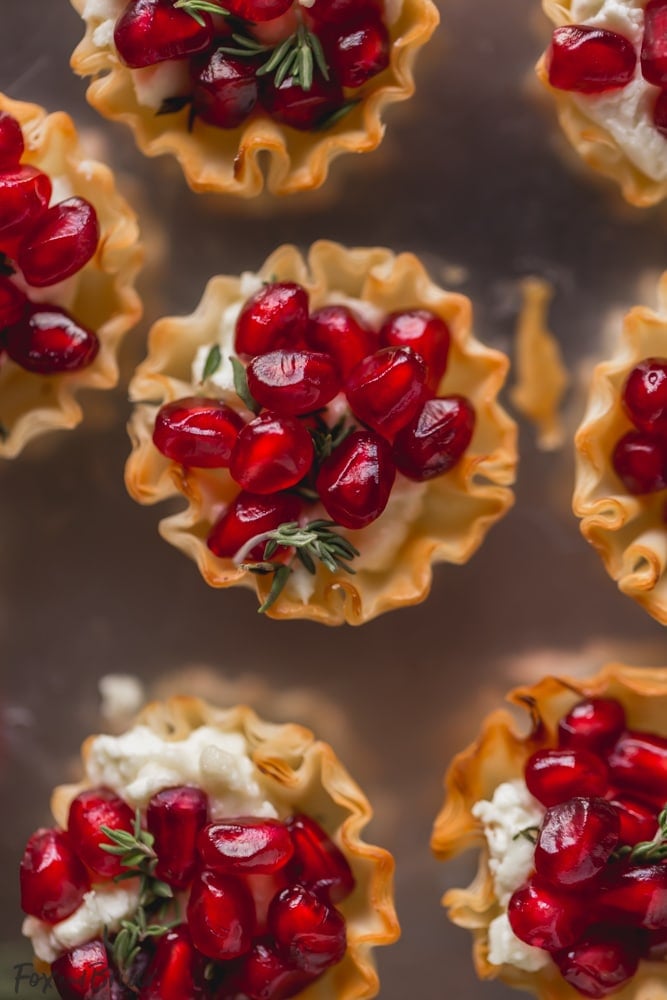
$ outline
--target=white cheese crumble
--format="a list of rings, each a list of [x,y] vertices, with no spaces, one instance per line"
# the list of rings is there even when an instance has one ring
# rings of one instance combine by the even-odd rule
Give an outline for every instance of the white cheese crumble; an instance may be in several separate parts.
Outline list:
[[[192,365],[192,382],[197,385],[202,384],[204,369],[211,349],[215,344],[220,348],[222,360],[218,369],[206,380],[204,387],[210,389],[214,387],[224,392],[235,392],[231,357],[235,353],[234,348],[236,324],[240,313],[246,301],[262,287],[263,280],[257,273],[245,272],[241,274],[238,298],[227,306],[221,314],[216,337],[213,341],[199,348]]]

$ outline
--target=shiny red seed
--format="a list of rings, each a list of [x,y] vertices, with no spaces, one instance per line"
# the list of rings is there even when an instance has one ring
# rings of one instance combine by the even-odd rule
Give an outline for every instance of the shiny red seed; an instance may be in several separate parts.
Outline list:
[[[315,350],[328,354],[334,361],[342,377],[346,378],[359,362],[376,351],[379,345],[377,335],[368,327],[348,308],[342,305],[329,305],[318,310],[311,315],[307,336],[309,346]]]
[[[365,359],[354,369],[345,382],[345,389],[351,409],[358,419],[391,441],[417,414],[423,405],[427,391],[425,386],[426,368],[421,358],[410,349],[401,347],[388,347],[380,350]]]
[[[661,490],[667,486],[667,440],[641,431],[630,431],[617,442],[612,455],[612,463],[614,470],[628,492],[634,495],[641,495]]]
[[[263,107],[275,120],[296,130],[305,131],[326,127],[326,120],[343,106],[344,96],[340,84],[332,79],[328,81],[318,74],[314,78],[311,88],[306,91],[292,77],[288,77],[277,87],[264,76],[260,88],[260,97]]]
[[[114,31],[114,43],[123,63],[132,68],[146,67],[163,61],[183,58],[206,50],[212,42],[214,33],[210,13],[201,12],[198,20],[185,10],[174,7],[172,0],[130,0],[116,23]]]
[[[0,250],[13,257],[18,243],[28,227],[47,211],[52,192],[52,185],[48,176],[32,166],[23,165],[0,171]]]
[[[99,227],[97,214],[93,206],[84,199],[75,197],[63,201],[47,210],[34,222],[26,233],[18,249],[17,262],[27,282],[36,287],[43,287],[55,284],[80,271],[95,253],[99,240]]]
[[[648,0],[644,12],[644,31],[641,52],[641,68],[644,78],[650,83],[663,88],[667,88],[667,0]]]
[[[608,862],[619,841],[620,824],[618,814],[608,802],[601,798],[574,797],[547,809],[539,833],[535,851],[535,866],[538,876],[551,884],[564,888],[588,886],[604,872]]]
[[[162,406],[157,414],[153,435],[153,443],[163,455],[188,467],[209,468],[228,467],[233,447],[240,431],[245,425],[243,418],[230,407],[216,399],[197,397],[185,397]]]
[[[532,878],[523,886],[514,892],[510,899],[507,910],[509,922],[515,934],[519,939],[532,946],[555,952],[574,944],[581,938],[587,927],[595,919],[590,907],[582,907],[580,897],[576,894],[568,894],[545,884],[537,878]]]
[[[26,295],[6,276],[0,274],[0,329],[3,329],[20,321],[22,317],[28,301]]]
[[[252,395],[261,405],[278,413],[295,416],[309,413],[322,408],[340,391],[341,383],[334,363],[327,354],[304,351],[295,351],[280,349],[254,357],[247,367],[248,386]]]
[[[549,82],[555,88],[570,91],[593,94],[601,93],[626,86],[633,79],[637,58],[634,46],[627,38],[615,32],[590,26],[575,25],[558,27],[553,32],[551,44],[547,52],[546,60]]]
[[[368,12],[370,17],[374,12],[377,16],[384,8],[384,0],[314,0],[312,6],[306,8],[307,16],[319,25],[346,25],[356,19],[361,11]]]
[[[289,867],[289,872],[294,882],[307,886],[317,892],[324,892],[332,903],[340,903],[351,894],[355,887],[355,879],[349,864],[344,854],[316,821],[306,815],[296,815],[288,820],[287,823],[295,848],[294,858]]]
[[[660,91],[657,97],[653,109],[653,121],[656,128],[661,134],[667,138],[667,89]]]
[[[13,116],[6,112],[0,112],[0,170],[17,167],[24,153],[24,140],[20,124]]]
[[[208,800],[206,794],[199,788],[188,786],[176,786],[163,789],[152,796],[147,806],[146,819],[147,830],[155,837],[154,847],[158,860],[155,870],[156,876],[176,889],[186,889],[194,876],[197,865],[196,845],[199,834],[208,821]]]
[[[639,959],[639,952],[637,942],[633,936],[621,933],[611,928],[603,928],[596,934],[588,934],[584,940],[553,956],[563,978],[581,994],[586,997],[601,998],[613,993],[632,978],[637,970]]]
[[[447,472],[459,462],[471,442],[475,424],[475,412],[468,400],[460,396],[450,396],[426,400],[416,417],[396,435],[393,452],[394,460],[399,471],[409,478],[418,481],[425,481]]]
[[[437,315],[427,310],[415,309],[391,314],[385,321],[380,331],[380,341],[385,346],[397,346],[410,347],[423,359],[427,369],[426,384],[435,393],[446,370],[451,337],[447,324]]]
[[[560,720],[558,726],[558,746],[562,749],[588,750],[594,753],[603,754],[612,746],[625,728],[626,718],[624,707],[614,698],[588,698],[579,702],[564,716]]]
[[[71,915],[80,906],[84,895],[90,888],[89,877],[67,833],[54,829],[40,829],[33,834],[27,844],[20,866],[21,906],[24,912],[51,924],[57,923]]]
[[[389,447],[384,440],[371,432],[357,431],[348,435],[322,464],[316,480],[316,490],[329,516],[338,524],[348,528],[359,529],[369,524],[380,516],[386,507],[395,478],[395,468]]]
[[[187,925],[181,924],[158,938],[155,953],[142,978],[142,986],[139,993],[139,1000],[195,1000],[206,995],[204,988],[205,959],[194,948]]]
[[[134,824],[134,813],[123,799],[106,787],[85,789],[72,800],[69,811],[67,827],[71,842],[77,854],[84,864],[96,874],[104,878],[111,879],[120,874],[123,870],[119,857],[103,850],[101,845],[111,846],[111,842],[101,829],[102,826],[132,833]]]
[[[59,996],[64,1000],[112,1000],[114,976],[104,944],[99,940],[94,940],[75,947],[58,958],[51,964],[51,975]]]
[[[293,0],[227,0],[220,3],[231,13],[235,16],[251,22],[262,22],[272,20],[281,16],[292,7]]]
[[[291,863],[270,874],[252,874],[244,875],[244,882],[252,896],[255,909],[255,939],[266,936],[269,932],[268,927],[268,910],[272,901],[280,892],[294,884],[294,880],[290,877]]]
[[[246,120],[257,102],[258,96],[258,87],[256,74],[257,64],[250,59],[238,59],[217,49],[205,57],[203,61],[196,61],[191,69],[194,86],[192,101],[192,112],[203,121],[216,127],[228,129],[236,128]]]
[[[295,486],[306,474],[312,465],[314,454],[312,439],[303,425],[294,418],[267,412],[257,417],[245,426],[239,434],[231,456],[230,471],[233,478],[245,490],[263,495],[278,492]]]
[[[336,909],[326,903],[312,891],[301,886],[295,886],[280,893],[273,901],[269,909],[268,923],[279,952],[285,959],[304,971],[316,975],[340,961],[344,956],[347,944],[345,919]]]
[[[391,42],[388,30],[384,23],[380,14],[371,8],[364,9],[354,18],[342,24],[332,25],[322,40],[325,53],[329,66],[335,78],[343,87],[358,88],[389,66]]]
[[[632,370],[624,385],[621,398],[623,406],[629,418],[639,430],[649,432],[667,430],[667,359],[653,357],[644,360]]]
[[[650,930],[656,930],[667,927],[667,864],[651,864],[639,866],[617,866],[610,871],[603,890],[599,897],[605,918],[621,923]]]
[[[303,341],[307,330],[309,305],[307,292],[299,285],[294,283],[273,283],[264,286],[246,302],[237,320],[235,339],[235,349],[238,354],[249,356],[265,353],[280,347],[298,349]]]
[[[658,829],[657,817],[654,809],[643,804],[630,796],[617,793],[609,800],[612,807],[617,811],[620,825],[619,840],[621,844],[632,845],[642,842],[652,840]]]
[[[655,804],[657,808],[662,808],[667,801],[667,738],[648,733],[628,731],[619,738],[608,758],[609,771],[612,782],[632,794]]]
[[[538,751],[529,758],[525,768],[525,778],[527,786],[532,795],[545,806],[550,807],[576,796],[593,797],[604,796],[608,786],[608,773],[604,762],[594,755],[584,750],[563,750],[547,749]]]
[[[241,962],[239,970],[232,978],[229,984],[225,983],[223,997],[243,996],[251,1000],[286,1000],[302,992],[316,977],[297,968],[280,956],[272,945],[260,941],[255,944],[252,950]]]
[[[237,958],[250,950],[254,931],[254,906],[252,896],[241,880],[204,870],[194,879],[187,907],[187,921],[193,943],[198,950],[211,959],[225,961]]]
[[[288,828],[276,819],[238,818],[217,821],[206,826],[199,835],[197,845],[199,855],[205,867],[223,874],[272,874],[287,864],[293,854],[294,849]]]
[[[11,359],[27,370],[42,375],[57,374],[79,370],[92,364],[99,350],[99,342],[95,333],[78,324],[64,309],[46,304],[29,306],[20,322],[7,329],[5,336],[5,347]]]
[[[233,558],[240,549],[252,538],[265,532],[275,530],[283,524],[297,521],[303,509],[303,502],[298,496],[290,494],[275,494],[267,496],[259,496],[245,492],[241,492],[211,529],[207,542],[209,549],[219,558]],[[263,559],[264,543],[260,543],[246,555],[249,561],[257,560]]]

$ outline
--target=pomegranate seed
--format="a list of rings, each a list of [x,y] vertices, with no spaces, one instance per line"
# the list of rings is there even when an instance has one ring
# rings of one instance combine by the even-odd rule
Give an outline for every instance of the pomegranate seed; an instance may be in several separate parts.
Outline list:
[[[380,341],[384,346],[409,347],[419,354],[426,365],[427,371],[426,383],[433,392],[437,391],[438,386],[446,370],[450,343],[450,334],[448,326],[438,315],[426,310],[416,309],[392,313],[385,321],[380,331]]]
[[[661,91],[658,95],[653,110],[653,121],[656,128],[663,136],[667,137],[667,89]]]
[[[241,956],[251,949],[254,929],[254,908],[252,896],[244,884],[238,879],[203,870],[194,880],[187,907],[187,920],[194,947],[213,960],[230,960]]]
[[[300,285],[292,283],[272,283],[265,286],[249,299],[244,306],[237,321],[235,339],[235,349],[240,355],[252,356],[283,347],[297,349],[304,340],[308,324],[308,297],[306,292]]]
[[[639,431],[631,431],[624,435],[616,444],[612,457],[612,466],[630,494],[640,495],[657,491],[667,487],[667,442],[662,438]]]
[[[667,360],[659,358],[647,358],[634,368],[627,379],[622,392],[622,404],[629,418],[639,430],[650,432],[657,430],[667,430]]]
[[[289,870],[294,881],[303,884],[317,892],[325,891],[329,900],[334,903],[340,903],[351,894],[355,887],[355,879],[346,857],[321,827],[310,816],[298,815],[289,819],[287,823],[295,848],[295,854]]]
[[[655,804],[657,808],[662,808],[667,801],[667,739],[654,734],[628,731],[620,737],[608,758],[609,770],[612,781],[621,788],[628,789],[632,794]]]
[[[116,23],[114,33],[114,43],[122,61],[131,68],[141,68],[165,61],[178,59],[204,51],[212,44],[214,32],[210,14],[200,12],[201,24],[185,10],[174,7],[171,0],[130,0]]]
[[[535,866],[538,876],[551,883],[562,888],[587,885],[596,879],[605,868],[619,841],[620,823],[618,814],[608,802],[601,798],[576,797],[547,808],[540,830],[535,850]]]
[[[196,61],[193,66],[192,80],[195,85],[192,102],[192,110],[195,115],[208,124],[221,128],[230,129],[236,128],[246,120],[257,102],[258,92],[256,73],[257,66],[254,61],[246,59],[238,59],[217,49],[201,61]]]
[[[450,396],[426,400],[421,410],[408,426],[399,431],[394,442],[394,460],[398,469],[408,478],[418,481],[425,481],[447,472],[457,464],[470,444],[475,426],[475,412],[468,400],[460,396]]]
[[[604,997],[616,991],[636,973],[639,960],[639,949],[634,939],[609,928],[602,928],[598,933],[587,936],[584,940],[553,956],[561,974],[568,983],[584,996],[596,998]]]
[[[548,808],[575,796],[593,797],[604,796],[608,785],[607,769],[603,761],[585,750],[561,750],[548,749],[538,751],[531,756],[526,765],[525,778],[527,786],[532,795]]]
[[[307,334],[308,343],[313,349],[326,353],[334,360],[342,377],[346,378],[356,366],[366,357],[378,348],[377,335],[358,319],[348,307],[340,305],[331,305],[321,308],[312,314]]]
[[[148,804],[146,815],[147,830],[155,837],[154,847],[158,860],[155,870],[156,876],[176,889],[183,889],[191,883],[197,864],[196,846],[198,835],[208,821],[208,800],[206,794],[199,788],[187,786],[177,786],[163,789],[153,795]]]
[[[580,701],[558,722],[558,747],[564,749],[586,750],[602,755],[610,749],[625,728],[626,720],[625,712],[622,706],[615,698],[591,698]]]
[[[0,170],[10,169],[18,166],[25,150],[23,134],[20,124],[13,116],[6,112],[0,112]]]
[[[155,953],[142,979],[145,984],[140,991],[138,1000],[193,1000],[206,995],[203,988],[204,978],[204,961],[193,945],[188,928],[184,923],[158,938]]]
[[[508,919],[515,934],[519,939],[532,946],[542,948],[552,953],[571,946],[581,939],[587,927],[593,920],[590,907],[583,907],[578,894],[568,894],[546,885],[537,878],[533,878],[512,894],[508,906]]]
[[[383,439],[370,432],[358,431],[348,435],[322,464],[316,480],[316,489],[321,501],[330,517],[341,526],[354,529],[362,528],[378,518],[387,505],[395,477],[395,468],[389,447]]]
[[[52,192],[52,185],[48,176],[32,166],[26,165],[0,171],[0,249],[13,257],[16,250],[17,242],[21,240],[26,228],[47,211]]]
[[[343,105],[344,97],[340,84],[332,80],[326,81],[322,76],[315,76],[310,89],[306,91],[292,77],[288,77],[277,87],[263,76],[260,88],[260,97],[263,107],[276,121],[300,131],[308,131],[325,126],[326,120]]]
[[[271,874],[284,866],[292,856],[294,849],[288,828],[280,821],[268,819],[240,818],[216,821],[205,827],[198,838],[198,852],[206,868],[225,874]]]
[[[662,863],[642,866],[616,866],[609,874],[600,897],[600,903],[604,910],[605,916],[616,921],[651,930],[663,929],[667,927],[667,866]]]
[[[131,833],[134,826],[134,814],[128,805],[110,789],[102,787],[84,790],[71,801],[67,827],[71,842],[77,854],[84,864],[96,874],[110,879],[120,874],[123,870],[119,857],[108,853],[101,848],[102,844],[110,846],[111,842],[101,829],[102,826]]]
[[[40,216],[27,232],[18,249],[17,262],[27,282],[36,287],[45,287],[62,281],[81,270],[95,254],[99,240],[99,225],[96,211],[90,203],[80,198],[70,198],[50,208]]]
[[[233,409],[216,399],[195,397],[186,397],[164,405],[158,411],[153,434],[153,443],[163,455],[188,467],[209,468],[228,467],[233,447],[240,431],[245,425],[243,418]]]
[[[358,88],[388,67],[390,59],[390,49],[391,43],[389,33],[379,13],[368,8],[343,25],[333,25],[322,39],[326,57],[331,70],[336,79],[343,87]]]
[[[250,953],[243,959],[239,970],[230,983],[228,992],[224,992],[225,996],[234,997],[241,995],[252,1000],[286,1000],[297,995],[316,977],[297,968],[285,961],[269,943],[257,942]]]
[[[652,840],[658,829],[658,824],[655,812],[650,808],[629,796],[621,794],[617,794],[609,801],[618,814],[620,824],[619,843],[633,846],[641,842]]]
[[[0,274],[0,330],[12,325],[20,321],[25,310],[28,301],[26,295],[7,277]]]
[[[241,492],[211,529],[207,542],[209,549],[219,558],[232,558],[253,536],[277,529],[280,525],[298,520],[303,507],[301,499],[293,494],[276,494],[264,497],[245,492]],[[262,561],[265,543],[260,543],[246,555],[249,561]],[[278,558],[279,550],[272,558]]]
[[[369,16],[374,12],[378,15],[383,9],[383,0],[314,0],[312,7],[307,8],[307,12],[313,21],[319,24],[326,25],[332,24],[337,25],[346,25],[358,17],[361,11],[369,12]]]
[[[45,305],[30,305],[21,321],[6,330],[5,344],[7,352],[13,361],[29,371],[45,375],[77,371],[89,365],[94,361],[99,349],[99,342],[95,333],[78,324],[63,308]]]
[[[546,58],[549,82],[554,88],[582,93],[597,94],[626,86],[633,78],[637,59],[634,47],[630,41],[616,32],[589,26],[574,25],[558,27],[554,30]]]
[[[663,88],[667,87],[667,0],[648,0],[644,14],[644,32],[641,51],[641,68],[644,78],[650,83]]]
[[[255,939],[268,934],[268,912],[271,902],[280,892],[294,884],[294,880],[289,875],[291,865],[288,864],[270,875],[256,874],[244,875],[244,882],[252,895],[255,909]]]
[[[326,354],[303,351],[290,351],[282,349],[260,355],[251,360],[247,369],[248,386],[252,395],[261,405],[279,413],[293,416],[305,414],[323,408],[340,390],[340,380],[333,362]]]
[[[267,412],[255,418],[241,430],[231,456],[230,469],[232,477],[247,491],[262,494],[268,494],[291,488],[301,481],[312,465],[314,454],[312,439],[303,425],[296,419]]]
[[[113,973],[105,947],[101,940],[94,940],[75,947],[58,958],[51,964],[51,975],[60,997],[64,1000],[112,1000],[112,991]]]
[[[264,22],[280,17],[288,11],[292,5],[293,0],[227,0],[222,5],[235,16],[250,22]]]
[[[399,431],[415,417],[423,404],[426,393],[425,386],[426,367],[421,358],[410,349],[399,347],[388,347],[380,350],[363,360],[348,377],[345,384],[345,389],[351,409],[357,418],[391,441]]]
[[[67,833],[54,829],[40,829],[33,834],[27,844],[20,866],[21,905],[24,912],[51,924],[55,924],[71,915],[78,908],[90,886],[88,875]]]
[[[302,886],[295,886],[280,893],[273,901],[269,909],[268,922],[279,952],[289,961],[304,971],[313,974],[318,974],[342,960],[347,947],[345,921],[341,914],[312,891]]]

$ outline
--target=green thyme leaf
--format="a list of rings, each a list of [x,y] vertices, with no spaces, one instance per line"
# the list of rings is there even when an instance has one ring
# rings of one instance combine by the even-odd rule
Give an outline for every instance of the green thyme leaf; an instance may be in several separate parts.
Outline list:
[[[245,367],[237,357],[231,356],[231,362],[233,371],[235,391],[246,407],[255,414],[259,413],[261,406],[252,396],[248,387],[247,376]]]
[[[540,829],[538,825],[532,825],[524,828],[518,831],[513,837],[513,841],[523,838],[536,845]]]
[[[174,4],[175,8],[182,9],[192,16],[200,26],[205,26],[205,20],[201,14],[208,13],[229,16],[230,12],[221,6],[213,0],[177,0]]]
[[[344,118],[356,105],[360,103],[360,98],[348,100],[319,123],[315,127],[314,131],[324,131],[331,128]]]
[[[220,347],[215,343],[210,349],[207,356],[202,375],[202,382],[204,382],[215,373],[219,369],[222,362],[222,353]]]

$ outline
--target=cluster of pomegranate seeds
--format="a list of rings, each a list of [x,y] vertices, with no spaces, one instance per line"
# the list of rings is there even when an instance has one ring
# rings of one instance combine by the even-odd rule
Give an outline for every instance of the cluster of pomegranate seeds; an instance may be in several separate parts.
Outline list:
[[[111,881],[141,880],[137,913],[124,921],[122,930],[71,948],[54,961],[51,972],[61,998],[126,1000],[138,994],[141,1000],[288,1000],[342,959],[347,948],[346,921],[336,906],[352,893],[356,882],[345,856],[314,819],[299,814],[282,821],[247,816],[210,820],[207,795],[197,787],[179,786],[161,790],[152,796],[143,816],[112,791],[102,787],[82,791],[71,803],[67,830],[42,829],[30,838],[21,865],[21,899],[24,912],[52,925],[72,915],[82,903],[84,894]]]
[[[614,470],[630,493],[638,495],[654,493],[667,487],[667,359],[657,358],[647,358],[634,368],[627,379],[621,397],[623,409],[636,428],[624,434],[617,442],[611,457]]]
[[[528,791],[547,808],[541,825],[521,832],[535,843],[534,874],[511,896],[507,915],[514,932],[524,943],[547,950],[566,981],[586,997],[602,998],[621,988],[635,974],[640,960],[663,952],[667,926],[667,739],[649,732],[628,730],[623,705],[611,698],[589,698],[575,705],[558,723],[558,747],[536,751],[524,767]]]
[[[53,187],[49,177],[35,167],[20,164],[24,153],[24,140],[19,122],[6,112],[0,112],[0,354],[4,350],[13,361],[30,372],[46,375],[80,370],[92,363],[100,347],[96,334],[82,326],[64,308],[43,302],[33,303],[12,277],[19,271],[27,284],[36,288],[47,288],[63,281],[80,271],[95,254],[99,239],[99,228],[95,209],[84,198],[72,197],[49,207]]]
[[[276,120],[298,130],[320,129],[332,124],[358,100],[354,93],[349,100],[345,91],[355,91],[389,66],[390,36],[383,18],[383,4],[377,0],[362,0],[304,5],[292,0],[184,0],[130,0],[115,24],[114,43],[123,63],[135,70],[170,60],[189,60],[192,93],[184,98],[166,98],[161,113],[179,109],[190,103],[192,116],[218,128],[238,128],[254,111],[263,111]]]

